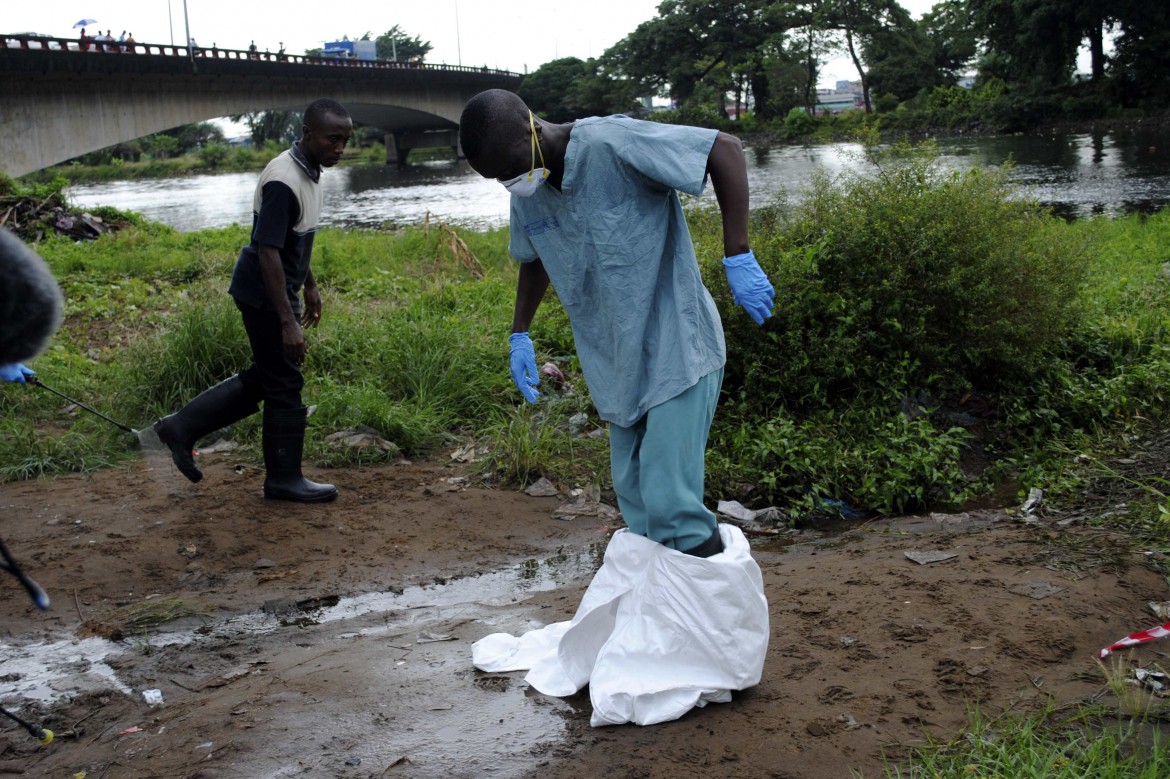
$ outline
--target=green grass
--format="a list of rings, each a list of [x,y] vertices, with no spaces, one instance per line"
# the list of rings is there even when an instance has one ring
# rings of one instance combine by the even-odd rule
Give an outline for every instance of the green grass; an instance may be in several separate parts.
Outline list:
[[[1095,717],[1088,721],[1083,717],[1059,719],[1049,712],[1031,717],[1014,716],[991,720],[976,711],[967,732],[947,742],[915,750],[912,762],[887,767],[887,779],[1096,779],[1158,779],[1165,776],[1167,762],[1170,758],[1169,741],[1155,723],[1136,720]]]
[[[506,255],[507,232],[461,233],[475,260],[451,252],[448,234],[436,224],[391,234],[371,231],[324,230],[317,238],[314,268],[326,303],[321,326],[309,333],[305,399],[317,408],[311,419],[307,455],[323,464],[342,466],[360,462],[324,445],[325,434],[362,425],[393,441],[410,457],[493,431],[522,402],[507,373],[507,339],[514,294],[514,265]],[[137,429],[178,408],[201,390],[247,367],[250,357],[239,315],[226,290],[235,257],[248,236],[242,227],[182,234],[157,226],[133,227],[85,245],[53,238],[37,246],[56,274],[66,298],[66,323],[45,354],[29,362],[47,384]],[[136,454],[135,439],[35,388],[3,386],[0,426],[7,433],[0,445],[0,478],[9,480],[101,467]],[[562,454],[571,459],[574,446],[545,436],[531,472],[550,468]],[[231,431],[255,456],[256,420],[246,420]]]

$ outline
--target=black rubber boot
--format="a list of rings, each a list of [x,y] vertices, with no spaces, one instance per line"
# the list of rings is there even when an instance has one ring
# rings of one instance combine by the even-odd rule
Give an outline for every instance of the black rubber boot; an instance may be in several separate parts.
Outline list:
[[[193,451],[196,442],[204,436],[257,412],[260,406],[246,391],[243,383],[238,374],[204,391],[176,413],[161,419],[152,426],[161,442],[169,448],[173,461],[182,474],[192,482],[200,482],[202,475],[194,460]]]
[[[331,501],[337,497],[338,491],[332,484],[316,483],[302,476],[301,463],[307,416],[307,407],[289,410],[273,410],[265,409],[263,423],[263,451],[266,468],[266,477],[263,489],[266,498],[308,503]]]
[[[695,546],[685,550],[680,550],[686,554],[702,558],[708,558],[724,551],[724,548],[718,526],[717,526],[710,537],[706,540]]]

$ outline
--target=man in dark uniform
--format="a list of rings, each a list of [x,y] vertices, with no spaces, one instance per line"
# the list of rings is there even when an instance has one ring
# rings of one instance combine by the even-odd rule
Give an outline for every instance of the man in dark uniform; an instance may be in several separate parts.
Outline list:
[[[263,448],[266,470],[264,494],[267,498],[306,502],[332,501],[338,494],[334,485],[311,482],[302,476],[301,465],[307,410],[300,397],[304,382],[301,367],[308,349],[302,328],[318,325],[323,304],[309,264],[322,201],[320,182],[321,168],[336,165],[352,135],[352,122],[345,108],[332,99],[317,99],[305,110],[302,138],[265,167],[254,194],[252,242],[241,250],[228,290],[240,311],[252,350],[252,366],[202,393],[180,410],[153,425],[162,443],[168,447],[177,468],[194,483],[203,477],[193,458],[193,446],[203,436],[257,412],[259,402],[264,401]],[[303,288],[304,306],[297,295]]]

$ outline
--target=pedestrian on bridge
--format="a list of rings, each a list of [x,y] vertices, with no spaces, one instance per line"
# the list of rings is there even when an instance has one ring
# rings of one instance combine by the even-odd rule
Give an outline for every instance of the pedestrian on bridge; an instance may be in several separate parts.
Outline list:
[[[496,179],[511,193],[509,253],[520,262],[510,346],[511,377],[527,401],[536,403],[540,378],[529,328],[550,282],[569,317],[582,370],[598,415],[608,424],[613,488],[628,530],[616,534],[571,626],[532,632],[518,642],[496,633],[473,646],[473,662],[487,672],[531,668],[527,680],[542,692],[563,696],[590,685],[594,724],[647,723],[676,718],[693,706],[722,699],[759,681],[767,642],[767,611],[757,567],[741,530],[718,522],[704,502],[704,455],[723,377],[725,344],[719,311],[703,280],[677,192],[699,196],[709,176],[722,214],[724,265],[734,299],[758,325],[771,316],[774,290],[749,247],[746,162],[739,140],[723,132],[609,116],[556,125],[535,117],[517,94],[493,89],[471,98],[461,114],[460,142],[470,166],[484,177]]]
[[[241,314],[252,352],[252,366],[201,393],[177,412],[159,420],[153,427],[181,473],[194,483],[203,477],[193,458],[193,448],[200,438],[257,412],[263,401],[262,445],[266,471],[263,491],[266,498],[309,503],[331,501],[339,494],[333,485],[313,482],[303,476],[301,462],[308,411],[302,401],[303,363],[309,349],[302,329],[317,326],[322,315],[322,301],[310,264],[322,201],[321,169],[336,165],[351,138],[354,126],[346,109],[333,99],[321,98],[309,105],[304,114],[301,139],[266,165],[254,193],[252,239],[238,257],[228,290]]]

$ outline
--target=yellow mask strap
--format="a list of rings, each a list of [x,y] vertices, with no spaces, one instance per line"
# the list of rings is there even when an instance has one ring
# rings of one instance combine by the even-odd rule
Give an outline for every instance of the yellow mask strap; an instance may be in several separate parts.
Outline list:
[[[531,169],[528,177],[528,181],[532,181],[534,176],[536,156],[539,153],[542,166],[542,179],[548,177],[549,173],[543,157],[543,152],[538,141],[533,115],[530,110],[530,121],[532,153],[531,157]]]

